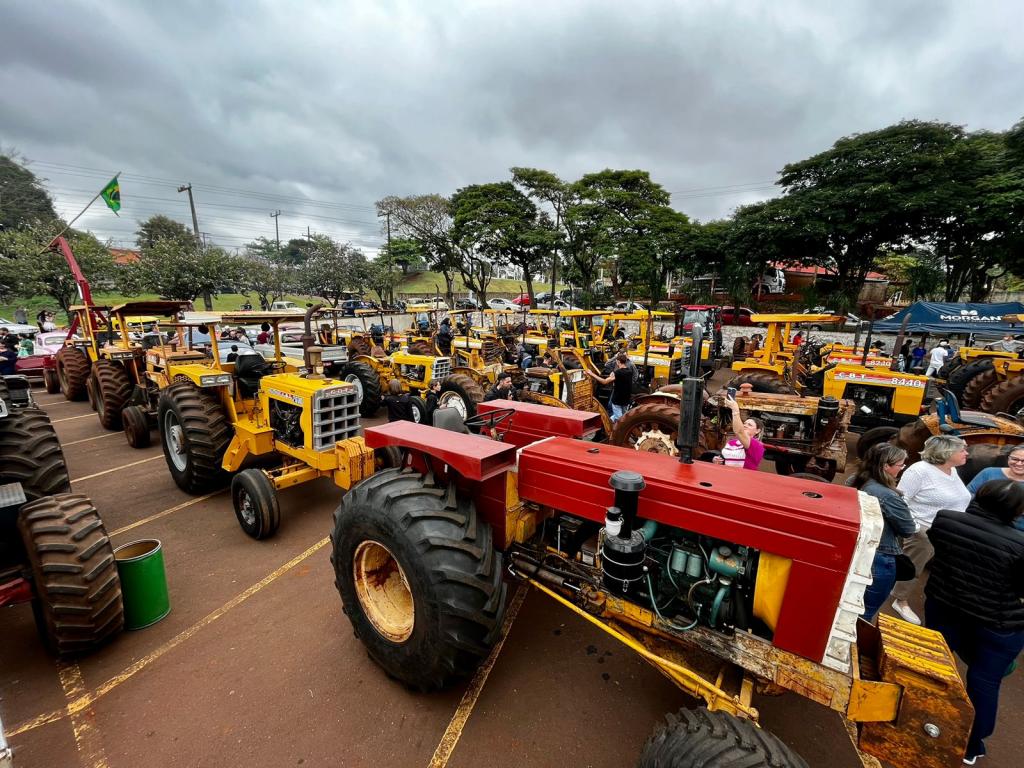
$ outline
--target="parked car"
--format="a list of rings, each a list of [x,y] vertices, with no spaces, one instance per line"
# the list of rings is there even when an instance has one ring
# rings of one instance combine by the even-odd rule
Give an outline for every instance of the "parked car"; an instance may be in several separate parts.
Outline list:
[[[524,293],[519,296],[513,299],[512,298],[512,303],[520,307],[529,307],[531,304],[531,300],[529,294]]]
[[[815,323],[810,325],[811,330],[820,330],[827,328],[841,330],[856,330],[864,321],[857,315],[850,313],[839,313],[821,306],[803,310],[801,314],[823,314],[840,316],[844,318],[842,322],[830,323]]]
[[[16,373],[22,375],[34,378],[42,378],[48,392],[54,394],[59,391],[59,384],[56,374],[55,354],[63,347],[68,334],[67,330],[36,333],[33,339],[34,347],[33,354],[25,357],[19,357],[16,362]],[[78,339],[77,334],[73,339]]]
[[[354,317],[356,314],[356,310],[363,308],[363,301],[356,299],[350,299],[342,302],[339,306],[343,316]]]
[[[721,321],[723,325],[749,326],[754,325],[751,319],[751,315],[755,314],[753,310],[747,307],[740,307],[737,315],[735,307],[729,306],[724,306],[721,311]]]
[[[647,311],[647,308],[639,302],[629,301],[620,301],[606,308],[612,311],[626,313]]]
[[[296,310],[294,311],[303,310],[297,304],[291,301],[276,301],[271,304],[270,311],[289,311]]]
[[[535,294],[534,299],[535,303],[539,306],[542,302],[550,302],[552,297],[552,293],[548,291],[543,291]]]
[[[515,310],[519,308],[510,300],[503,298],[494,298],[487,301],[488,307],[495,310]]]
[[[480,309],[480,306],[476,300],[471,298],[455,299],[455,309],[464,309],[475,310]]]
[[[755,296],[767,294],[784,294],[786,291],[786,280],[784,270],[774,267],[767,267],[761,277],[757,279],[752,287]]]
[[[424,304],[432,307],[435,309],[441,309],[446,310],[450,308],[444,298],[436,295],[435,297],[427,299],[421,302],[416,302],[419,304]]]
[[[0,316],[0,327],[4,327],[7,328],[9,333],[17,335],[26,334],[34,334],[39,332],[39,327],[35,325],[15,323]]]
[[[560,298],[556,298],[553,303],[551,301],[537,302],[536,309],[541,309],[563,311],[580,309],[578,307]]]

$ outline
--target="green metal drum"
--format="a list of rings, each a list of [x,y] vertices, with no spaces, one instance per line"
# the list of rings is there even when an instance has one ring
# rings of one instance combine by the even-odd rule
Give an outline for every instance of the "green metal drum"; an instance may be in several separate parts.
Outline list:
[[[170,607],[161,541],[150,539],[129,543],[116,548],[114,552],[121,585],[126,630],[133,630],[145,628],[163,619],[169,613]]]

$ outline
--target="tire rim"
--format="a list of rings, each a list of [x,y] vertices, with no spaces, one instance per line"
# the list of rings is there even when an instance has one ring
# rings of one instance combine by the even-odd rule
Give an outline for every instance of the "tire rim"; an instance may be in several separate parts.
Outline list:
[[[249,493],[245,489],[240,489],[237,498],[237,503],[238,513],[244,522],[246,526],[254,527],[256,522],[256,515],[255,506]]]
[[[438,408],[455,408],[460,415],[465,420],[468,416],[468,409],[465,401],[459,393],[451,391],[441,393],[438,403]]]
[[[356,374],[350,373],[344,376],[344,381],[355,386],[357,393],[358,402],[362,402],[364,394],[364,388],[361,379]]]
[[[389,641],[396,643],[406,642],[412,634],[415,621],[415,605],[408,581],[399,563],[387,548],[378,542],[367,540],[359,544],[353,556],[353,581],[357,597],[364,614],[378,633]]]
[[[187,469],[188,461],[184,432],[173,412],[168,410],[164,420],[164,441],[167,453],[173,465],[179,472],[183,472]]]
[[[675,445],[675,442],[671,434],[663,431],[660,427],[656,426],[654,428],[640,433],[635,439],[633,446],[638,451],[655,453],[673,456],[678,456],[678,450]]]
[[[412,408],[412,421],[415,423],[422,423],[422,411],[418,407],[414,406]]]

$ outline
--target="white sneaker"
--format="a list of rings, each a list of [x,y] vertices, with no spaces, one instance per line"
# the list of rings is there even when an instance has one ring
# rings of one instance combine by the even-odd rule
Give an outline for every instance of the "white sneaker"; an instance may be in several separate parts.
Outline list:
[[[906,621],[915,625],[922,625],[921,619],[905,601],[895,599],[892,603],[892,609]]]

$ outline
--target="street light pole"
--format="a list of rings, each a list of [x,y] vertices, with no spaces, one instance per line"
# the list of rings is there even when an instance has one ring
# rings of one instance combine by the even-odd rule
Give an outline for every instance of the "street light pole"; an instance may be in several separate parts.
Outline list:
[[[280,244],[279,231],[278,218],[282,212],[280,210],[276,210],[268,215],[274,219],[275,223],[275,236],[277,248],[278,255],[280,255]]]

